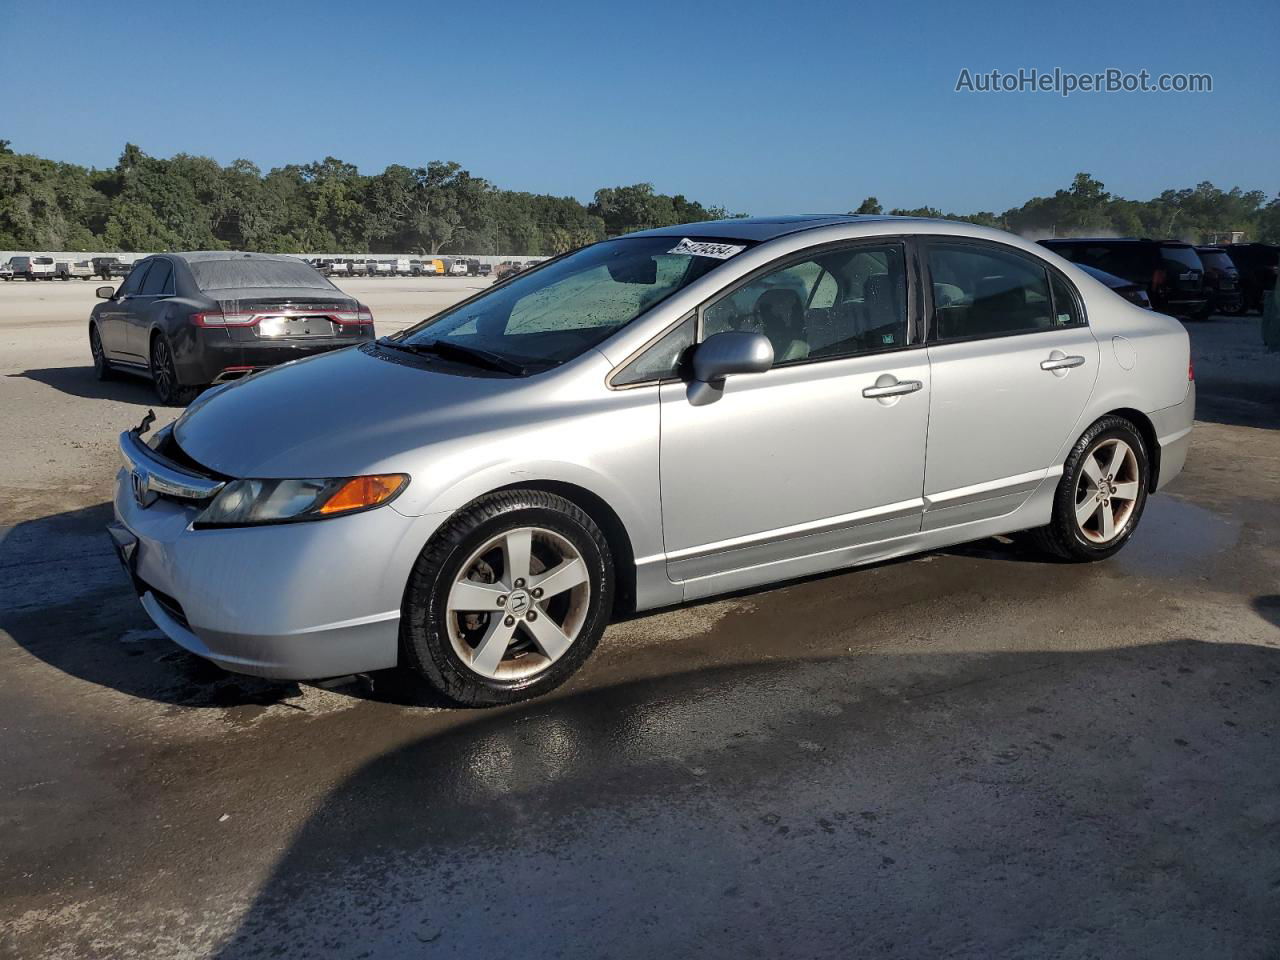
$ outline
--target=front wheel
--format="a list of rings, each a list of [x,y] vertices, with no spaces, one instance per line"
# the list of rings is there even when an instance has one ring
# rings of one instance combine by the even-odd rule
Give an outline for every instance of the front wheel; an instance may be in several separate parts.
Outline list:
[[[571,676],[591,654],[606,626],[612,607],[614,584],[613,560],[607,541],[590,515],[565,498],[539,490],[515,490],[485,496],[462,510],[435,534],[416,562],[407,586],[402,610],[401,647],[404,661],[450,699],[464,705],[495,705],[527,699],[552,690]]]
[[[1149,479],[1149,461],[1143,438],[1130,421],[1109,415],[1094,423],[1076,443],[1067,459],[1055,496],[1051,523],[1036,532],[1041,547],[1064,559],[1080,562],[1105,559],[1119,551],[1136,529],[1146,502]]]
[[[90,329],[90,343],[94,372],[96,379],[102,381],[111,379],[113,375],[112,367],[106,357],[97,325],[92,325]]]

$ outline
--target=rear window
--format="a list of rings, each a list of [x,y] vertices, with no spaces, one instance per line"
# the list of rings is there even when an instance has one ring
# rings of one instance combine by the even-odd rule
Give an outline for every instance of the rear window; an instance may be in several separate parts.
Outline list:
[[[1167,262],[1171,262],[1185,269],[1203,271],[1203,266],[1195,250],[1187,245],[1162,244],[1160,248],[1162,257]]]
[[[1225,252],[1220,250],[1211,250],[1207,251],[1197,251],[1200,259],[1206,268],[1210,268],[1222,270],[1235,270],[1235,265]]]
[[[233,289],[294,288],[336,289],[311,266],[300,261],[279,261],[244,259],[205,260],[188,263],[197,284],[202,291]]]

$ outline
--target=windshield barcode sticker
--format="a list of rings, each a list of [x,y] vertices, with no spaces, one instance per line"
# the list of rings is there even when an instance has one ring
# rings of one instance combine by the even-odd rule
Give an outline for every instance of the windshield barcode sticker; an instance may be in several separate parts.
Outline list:
[[[716,243],[700,241],[696,242],[684,237],[676,247],[667,252],[670,254],[700,256],[722,259],[727,259],[745,250],[746,246],[721,243]]]

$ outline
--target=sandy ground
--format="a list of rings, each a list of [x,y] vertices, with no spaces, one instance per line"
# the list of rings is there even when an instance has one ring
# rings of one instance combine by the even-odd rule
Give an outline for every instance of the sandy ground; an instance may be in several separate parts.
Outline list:
[[[170,645],[141,612],[103,537],[118,434],[154,404],[146,383],[93,381],[84,330],[94,284],[0,284],[0,941],[0,958],[558,956],[1209,957],[1275,958],[1280,939],[1280,436],[1280,358],[1261,353],[1254,318],[1192,325],[1202,407],[1187,471],[1151,503],[1133,542],[1113,561],[1086,567],[1049,563],[1014,543],[989,542],[615,623],[583,672],[549,699],[497,711],[447,710],[397,671],[332,687],[269,683],[225,674]],[[352,280],[385,333],[470,292],[475,280]]]

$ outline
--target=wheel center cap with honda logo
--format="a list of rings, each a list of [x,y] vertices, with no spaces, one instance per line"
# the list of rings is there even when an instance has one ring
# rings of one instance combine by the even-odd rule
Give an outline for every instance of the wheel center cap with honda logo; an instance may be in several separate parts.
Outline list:
[[[510,594],[508,599],[507,608],[510,613],[515,616],[522,616],[529,610],[531,603],[531,599],[528,593],[522,590],[518,590]]]

